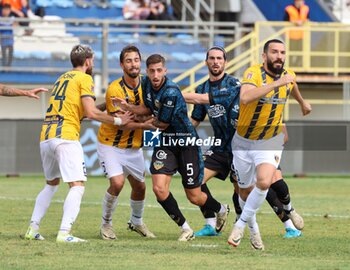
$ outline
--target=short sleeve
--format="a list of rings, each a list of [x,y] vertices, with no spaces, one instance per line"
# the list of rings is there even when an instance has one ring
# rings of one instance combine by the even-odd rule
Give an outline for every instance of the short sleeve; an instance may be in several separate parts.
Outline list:
[[[158,120],[162,122],[167,123],[169,124],[172,120],[176,109],[178,105],[177,103],[180,102],[179,97],[177,92],[181,90],[171,89],[173,88],[165,90],[167,91],[163,96],[161,102],[161,106],[158,115]]]
[[[250,68],[249,68],[245,71],[243,76],[242,85],[246,84],[255,85],[253,86],[257,86],[260,84],[258,83],[261,76],[259,71],[258,73],[258,69],[252,67]]]
[[[91,76],[89,75],[85,75],[87,76],[82,77],[81,82],[81,97],[89,97],[89,96],[96,100],[95,94],[94,91],[94,83]]]

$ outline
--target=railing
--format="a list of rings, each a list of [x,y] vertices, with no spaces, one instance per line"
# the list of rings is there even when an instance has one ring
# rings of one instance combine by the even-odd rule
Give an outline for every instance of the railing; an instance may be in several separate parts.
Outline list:
[[[350,44],[347,39],[350,35],[350,25],[346,25],[338,23],[315,23],[311,22],[306,24],[302,27],[298,27],[286,22],[256,22],[255,29],[230,45],[226,47],[227,53],[232,55],[227,63],[226,72],[240,78],[242,77],[242,71],[249,66],[259,63],[262,52],[263,45],[270,39],[276,38],[284,41],[286,45],[287,55],[285,66],[297,72],[312,75],[321,75],[339,78],[338,83],[344,82],[344,93],[346,93],[346,81],[350,79],[350,60]],[[204,76],[196,80],[198,76],[198,72],[202,72],[205,67],[205,62],[203,61],[174,79],[178,83],[186,79],[190,81],[189,85],[182,90],[188,92],[194,91],[197,86],[207,80],[208,76]],[[344,109],[344,119],[350,120],[349,105],[349,99],[345,94],[343,99],[322,100],[318,99],[309,100],[312,104],[319,105],[343,105]],[[288,32],[295,30],[302,30],[304,34],[301,51],[293,50],[290,48],[291,42],[288,36]],[[289,119],[289,104],[295,104],[295,100],[290,100],[286,107],[284,117],[286,121]],[[298,61],[294,65],[290,60],[297,57]]]
[[[38,58],[20,59],[10,67],[4,67],[0,65],[0,72],[28,72],[33,71],[47,74],[64,72],[69,66],[69,53],[72,46],[78,43],[87,43],[97,47],[101,54],[95,56],[95,72],[100,78],[102,89],[106,89],[111,76],[115,75],[119,57],[120,48],[130,43],[141,46],[141,52],[144,58],[151,53],[163,53],[167,58],[171,58],[172,51],[161,51],[161,44],[175,45],[171,48],[177,49],[177,42],[181,41],[178,46],[180,51],[184,48],[183,44],[187,44],[188,51],[195,47],[203,54],[219,35],[223,44],[233,43],[235,35],[239,32],[239,24],[234,22],[230,23],[224,22],[211,22],[153,21],[107,20],[91,19],[65,19],[54,17],[50,19],[41,20],[16,19],[15,22],[26,21],[30,22],[29,28],[35,31],[30,35],[25,35],[24,27],[14,27],[15,41],[15,55],[20,51],[25,52],[38,51]],[[46,62],[39,58],[46,53],[54,53],[59,58],[54,62]],[[168,74],[179,74],[187,70],[188,63],[185,68],[180,65],[170,69]],[[61,60],[66,61],[57,67],[56,62]],[[8,28],[0,25],[0,30]],[[185,34],[180,38],[175,38],[181,34]],[[148,51],[144,51],[142,47],[147,47]],[[7,20],[0,17],[0,22]],[[110,64],[113,59],[115,63]]]

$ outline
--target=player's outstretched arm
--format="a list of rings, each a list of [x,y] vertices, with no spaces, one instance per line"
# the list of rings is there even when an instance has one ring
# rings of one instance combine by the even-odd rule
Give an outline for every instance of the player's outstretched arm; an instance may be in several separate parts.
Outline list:
[[[244,104],[248,104],[255,101],[259,100],[259,99],[267,94],[275,88],[278,87],[294,82],[295,78],[296,77],[290,74],[285,74],[287,75],[283,76],[279,79],[278,80],[266,85],[259,87],[249,84],[244,84],[241,86],[240,95],[240,101]]]
[[[197,93],[182,93],[182,94],[184,98],[186,103],[195,104],[209,104],[209,97],[208,93],[201,94]]]
[[[10,96],[8,97],[15,96],[27,96],[31,98],[39,99],[40,98],[37,94],[41,92],[48,92],[48,89],[42,88],[37,88],[30,90],[24,90],[8,87],[2,84],[0,84],[0,95],[5,96]]]
[[[136,115],[151,115],[151,113],[150,109],[145,106],[144,104],[138,105],[130,104],[126,102],[126,100],[116,97],[115,98],[111,98],[112,102],[116,105],[120,107],[122,110],[131,112]]]
[[[92,97],[82,97],[82,102],[84,110],[84,114],[87,118],[102,122],[116,125],[121,126],[125,125],[132,121],[134,117],[132,113],[128,112],[121,114],[116,117],[110,116],[96,108],[95,103]]]
[[[152,122],[152,123],[155,127],[161,129],[159,130],[164,130],[170,125],[167,123],[159,121],[157,118],[154,118]]]
[[[294,86],[292,90],[291,95],[296,99],[299,104],[301,108],[302,113],[304,116],[310,114],[312,110],[312,108],[310,104],[306,101],[303,98],[299,90],[297,83],[294,83]]]
[[[103,112],[106,111],[106,102],[103,102],[103,103],[96,105],[96,108]]]
[[[143,117],[140,117],[136,115],[134,118],[134,121],[130,122],[127,124],[119,128],[122,130],[130,130],[139,129],[150,130],[158,128],[153,125],[153,120],[154,120],[152,116]],[[119,117],[119,114],[118,113],[115,115]]]

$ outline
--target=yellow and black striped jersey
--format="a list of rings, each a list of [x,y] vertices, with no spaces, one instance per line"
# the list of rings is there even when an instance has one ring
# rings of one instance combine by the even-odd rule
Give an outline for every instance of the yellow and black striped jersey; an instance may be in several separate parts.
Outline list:
[[[42,141],[53,138],[58,138],[70,140],[79,140],[80,134],[81,121],[84,116],[84,111],[81,99],[83,97],[91,97],[95,100],[94,88],[94,84],[91,76],[81,71],[73,70],[62,74],[54,84],[44,122],[41,129],[40,141]]]
[[[253,140],[268,139],[277,135],[282,131],[282,116],[284,107],[294,84],[290,83],[288,85],[277,87],[259,100],[245,105],[241,103],[240,108],[237,131],[239,135],[245,138]],[[255,65],[246,70],[242,81],[242,85],[249,84],[259,87],[272,83],[274,81],[279,79],[280,77],[275,77],[267,73],[263,67],[263,65]],[[292,70],[284,70],[281,76],[287,74],[296,75]]]
[[[142,129],[128,130],[121,130],[116,125],[102,123],[99,129],[98,136],[98,140],[100,143],[121,148],[140,148],[142,145],[143,131]],[[110,98],[117,97],[124,99],[129,103],[137,105],[144,104],[142,96],[141,77],[140,78],[140,82],[137,87],[133,88],[127,85],[122,77],[110,83],[106,93],[106,107],[108,114],[112,114],[118,111],[120,109],[114,105]]]

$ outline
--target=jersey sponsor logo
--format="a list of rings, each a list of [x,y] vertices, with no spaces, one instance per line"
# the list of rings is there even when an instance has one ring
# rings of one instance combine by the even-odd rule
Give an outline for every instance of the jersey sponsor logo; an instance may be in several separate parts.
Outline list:
[[[205,156],[210,156],[214,154],[215,153],[211,150],[207,150],[205,153]]]
[[[272,97],[268,98],[269,97],[265,97],[261,98],[259,102],[261,103],[268,104],[285,104],[287,100],[287,98],[276,98]]]
[[[216,105],[211,105],[208,109],[208,116],[212,118],[217,118],[223,116],[225,113],[226,115],[226,110],[224,106],[220,104],[214,104]]]
[[[164,167],[164,163],[162,161],[156,160],[157,161],[153,162],[153,167],[156,169],[154,170],[159,170]]]
[[[156,154],[156,158],[160,160],[168,159],[167,158],[167,154],[166,152],[162,150],[158,150]]]
[[[149,93],[147,93],[146,98],[148,101],[152,102],[151,94]]]
[[[234,106],[232,109],[233,112],[238,113],[239,113],[239,105],[237,104],[235,105]]]

